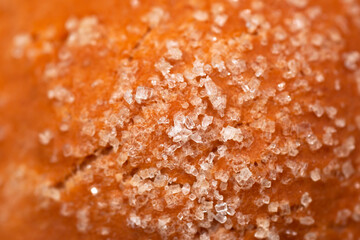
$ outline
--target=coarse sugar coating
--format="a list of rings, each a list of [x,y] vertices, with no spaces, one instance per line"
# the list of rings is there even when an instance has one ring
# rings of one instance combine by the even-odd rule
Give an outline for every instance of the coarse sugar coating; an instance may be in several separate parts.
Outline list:
[[[0,164],[0,239],[199,239],[203,240],[262,239],[276,240],[281,239],[360,239],[360,53],[360,2],[356,0],[188,0],[181,1],[149,0],[79,0],[75,2],[70,0],[4,0],[0,4]]]

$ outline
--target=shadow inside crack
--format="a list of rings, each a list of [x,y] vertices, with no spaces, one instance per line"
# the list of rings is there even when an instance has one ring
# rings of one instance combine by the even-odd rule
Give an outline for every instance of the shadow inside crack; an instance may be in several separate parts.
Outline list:
[[[146,31],[145,32],[134,45],[130,51],[130,56],[128,57],[129,61],[132,61],[133,59],[134,52],[142,45],[146,38],[150,33],[152,30],[152,28],[148,26]]]
[[[73,167],[71,171],[67,174],[61,180],[54,183],[52,187],[57,189],[60,190],[65,188],[67,182],[72,178],[78,173],[84,170],[88,166],[98,159],[100,156],[104,156],[108,155],[112,152],[113,148],[112,146],[106,146],[108,147],[98,149],[91,154],[80,159],[78,159],[76,166]]]

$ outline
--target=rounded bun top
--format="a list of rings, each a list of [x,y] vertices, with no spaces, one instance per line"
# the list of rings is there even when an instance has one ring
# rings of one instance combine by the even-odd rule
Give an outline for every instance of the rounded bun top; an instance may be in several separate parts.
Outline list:
[[[72,239],[281,239],[328,239],[360,235],[360,196],[359,153],[360,105],[358,100],[360,91],[360,3],[354,0],[216,1],[147,1],[143,0],[72,2],[73,1],[50,1],[18,2],[13,18],[4,16],[3,25],[13,23],[12,39],[6,38],[0,44],[5,53],[0,62],[7,62],[7,70],[3,70],[3,95],[0,99],[0,108],[5,114],[0,123],[0,150],[5,153],[1,171],[2,201],[0,208],[4,213],[0,220],[3,236],[21,237],[25,233],[32,239],[43,239],[50,235]],[[20,22],[21,16],[29,20],[25,23]]]

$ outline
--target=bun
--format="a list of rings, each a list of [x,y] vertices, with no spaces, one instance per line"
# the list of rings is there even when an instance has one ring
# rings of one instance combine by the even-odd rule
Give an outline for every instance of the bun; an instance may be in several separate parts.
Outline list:
[[[222,1],[202,0],[171,1],[145,0],[118,1],[70,0],[33,1],[18,0],[1,2],[0,31],[0,157],[0,239],[217,239],[306,239],[360,239],[360,154],[358,146],[360,139],[360,4],[358,0],[253,0],[249,1],[235,0]]]

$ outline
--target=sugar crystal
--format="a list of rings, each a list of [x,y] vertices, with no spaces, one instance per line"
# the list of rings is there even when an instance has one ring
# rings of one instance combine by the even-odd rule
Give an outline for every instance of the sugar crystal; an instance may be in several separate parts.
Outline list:
[[[355,138],[352,136],[351,136],[346,139],[345,140],[341,145],[335,148],[334,149],[333,151],[336,156],[340,158],[344,158],[349,156],[351,152],[355,149]]]
[[[76,213],[77,222],[76,225],[78,231],[81,232],[85,233],[88,230],[89,226],[89,209],[87,208],[83,208],[79,210]]]
[[[156,69],[161,72],[163,76],[167,76],[170,72],[170,70],[171,70],[173,66],[169,63],[163,58],[159,58],[161,59],[156,63],[155,64]]]
[[[230,126],[224,127],[221,131],[222,140],[225,142],[229,140],[235,140],[233,141],[241,142],[243,140],[243,136],[241,130]]]
[[[227,204],[225,203],[218,203],[220,204],[216,204],[215,207],[216,212],[221,213],[226,213],[227,209]]]
[[[241,181],[245,181],[245,182],[252,176],[252,172],[246,167],[245,167],[241,169],[239,173],[235,176],[236,181],[239,183],[243,182]]]
[[[316,240],[318,238],[318,234],[315,232],[309,232],[304,235],[304,240]]]
[[[312,199],[309,194],[310,193],[306,192],[302,195],[301,200],[301,204],[306,208],[309,206],[312,201]]]
[[[135,100],[137,103],[141,103],[141,102],[150,98],[152,94],[152,90],[150,88],[138,86],[136,91]]]
[[[142,21],[147,23],[152,28],[154,28],[158,26],[163,19],[165,19],[166,15],[166,13],[162,8],[158,7],[153,7],[148,13],[141,18]]]
[[[53,137],[53,133],[49,130],[48,129],[44,131],[40,133],[39,133],[38,137],[41,144],[46,145],[48,145]]]
[[[310,0],[286,0],[288,3],[298,8],[305,8],[307,5],[309,1]]]
[[[342,172],[346,179],[350,178],[355,172],[355,170],[352,164],[351,160],[349,160],[345,162],[342,166]]]
[[[195,11],[193,15],[194,19],[198,20],[196,21],[202,21],[200,22],[207,21],[209,17],[209,16],[207,12],[206,11],[198,10],[196,11]]]
[[[321,175],[319,174],[321,174],[320,169],[316,168],[310,172],[310,177],[312,180],[312,181],[316,182],[320,180],[321,179]]]
[[[310,216],[306,216],[304,217],[300,217],[299,220],[300,224],[309,226],[310,225],[314,224],[315,222],[315,220]]]
[[[227,213],[217,213],[214,218],[220,223],[222,224],[226,222],[227,219],[226,214]]]
[[[268,211],[271,213],[276,213],[278,211],[279,203],[277,202],[270,202],[268,206]]]
[[[211,116],[205,115],[203,118],[201,125],[204,130],[206,130],[209,125],[212,124],[213,120],[213,117]]]
[[[349,70],[356,70],[358,65],[357,64],[360,60],[360,53],[356,51],[354,51],[352,52],[344,53],[343,57],[344,59],[344,63],[345,67]]]
[[[93,196],[94,194],[94,196],[98,194],[98,189],[96,187],[92,187],[90,190],[92,194]]]

